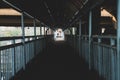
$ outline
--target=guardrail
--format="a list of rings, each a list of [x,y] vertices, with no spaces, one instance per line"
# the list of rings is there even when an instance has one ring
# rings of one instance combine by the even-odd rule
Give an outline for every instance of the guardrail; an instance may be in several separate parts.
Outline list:
[[[22,42],[23,37],[0,37],[0,42],[3,42],[3,44],[1,44],[0,49],[0,61],[1,59],[0,64],[0,79],[3,80],[8,80],[13,77],[16,73],[22,69],[24,69],[27,64],[32,59],[39,53],[42,51],[45,46],[44,43],[45,45],[45,41],[43,36],[35,36],[37,37],[31,36],[26,36],[25,39],[25,43]],[[5,42],[5,46],[4,44]]]
[[[83,58],[84,58],[86,62],[90,65],[91,63],[91,68],[97,71],[99,72],[97,73],[101,74],[99,75],[105,78],[105,80],[116,80],[117,76],[117,65],[116,67],[117,63],[117,45],[116,41],[117,37],[115,36],[108,35],[104,36],[100,36],[96,35],[92,36],[92,40],[90,44],[89,41],[89,36],[87,35],[78,36],[80,35],[76,36],[77,37],[73,36],[69,36],[68,38],[69,42],[72,46],[75,45],[74,47],[75,47],[78,52],[79,50],[79,55]],[[89,53],[89,49],[90,47],[90,51]],[[90,56],[89,54],[90,52]]]

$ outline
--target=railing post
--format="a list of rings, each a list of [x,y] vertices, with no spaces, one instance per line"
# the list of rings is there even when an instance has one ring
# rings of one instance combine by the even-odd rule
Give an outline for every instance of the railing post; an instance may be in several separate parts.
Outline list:
[[[12,50],[12,76],[14,76],[16,71],[15,70],[15,48],[16,47],[14,46]],[[14,45],[15,45],[15,40],[14,38],[12,41],[13,46]]]
[[[101,57],[102,54],[100,46],[101,40],[100,36],[99,38],[98,36],[98,70],[101,77],[102,75],[102,64],[101,66],[102,62],[102,57],[101,59],[102,55]],[[94,57],[95,57],[95,56],[94,55]]]
[[[110,64],[111,68],[110,70],[112,71],[108,71],[112,73],[109,73],[109,79],[114,80],[115,80],[115,73],[116,75],[115,70],[115,54],[112,48],[111,49],[111,54],[110,52],[111,60],[110,58],[111,62],[111,66]],[[110,43],[111,47],[115,45],[115,41],[112,37],[110,40]]]
[[[118,19],[117,26],[117,72],[116,70],[117,74],[117,80],[120,80],[120,0],[117,0],[117,21]]]

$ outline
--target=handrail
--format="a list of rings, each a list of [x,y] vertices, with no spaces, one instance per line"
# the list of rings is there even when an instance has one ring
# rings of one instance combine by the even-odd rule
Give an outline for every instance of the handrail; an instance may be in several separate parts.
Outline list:
[[[116,39],[118,37],[114,35],[93,35],[92,38],[109,38]],[[82,37],[90,37],[87,35],[82,35]],[[78,34],[77,36],[79,36]]]
[[[23,39],[23,37],[21,36],[15,36],[11,37],[0,37],[0,41],[10,40],[19,39]],[[36,36],[25,36],[25,38],[30,38],[39,37],[43,38],[43,35],[38,35]]]
[[[24,44],[21,42],[19,43],[17,43],[8,45],[0,46],[0,50],[2,50],[11,48],[22,45]],[[33,40],[31,41],[24,42],[27,43],[34,42],[36,40]]]
[[[110,35],[94,35],[91,37],[96,38],[109,38],[116,39],[117,37],[118,36]]]
[[[116,49],[118,48],[115,46],[111,46],[107,44],[106,44],[95,42],[92,43],[95,44],[106,47]]]
[[[22,43],[18,43],[14,44],[2,46],[0,46],[0,50],[2,50],[12,48],[16,46],[22,45]]]
[[[12,44],[1,46],[0,45],[0,50],[2,50],[15,47],[16,46],[22,45],[24,43],[20,42],[18,43]],[[24,37],[19,36],[17,37],[0,37],[0,41],[12,40],[21,39]],[[25,41],[25,43],[29,43],[35,41],[35,40],[31,40],[29,41]],[[34,38],[35,36],[27,36],[24,38]],[[40,36],[36,36],[37,37],[41,37],[39,39],[41,39],[45,37]],[[38,40],[37,38],[36,41],[37,40]]]

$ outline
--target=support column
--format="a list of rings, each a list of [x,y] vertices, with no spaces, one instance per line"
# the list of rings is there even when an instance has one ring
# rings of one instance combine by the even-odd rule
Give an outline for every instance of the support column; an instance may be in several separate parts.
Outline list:
[[[40,35],[42,35],[42,27],[40,23]]]
[[[79,56],[82,56],[82,49],[81,45],[82,47],[81,42],[81,36],[83,35],[81,33],[82,29],[81,31],[82,25],[81,27],[82,22],[80,18],[79,25]]]
[[[92,35],[92,11],[90,11],[89,14],[89,69],[91,69],[91,47]]]
[[[46,47],[46,36],[45,25],[44,28],[44,50]]]
[[[42,27],[40,25],[40,35],[42,35]]]
[[[36,54],[36,21],[37,20],[33,19],[34,31],[34,41],[35,39],[34,44],[34,57]]]
[[[44,36],[46,36],[45,25],[44,27]]]
[[[117,0],[117,21],[118,19],[117,24],[117,72],[116,70],[117,74],[117,80],[120,80],[120,0]]]
[[[2,76],[1,66],[2,68],[1,63],[1,59],[2,61],[1,56],[2,52],[0,50],[0,80]]]
[[[22,38],[23,48],[23,52],[22,56],[23,60],[22,58],[23,62],[23,69],[25,69],[26,61],[25,46],[25,32],[24,19],[24,13],[22,12],[21,18],[21,22],[22,32],[22,36],[23,40]]]
[[[33,19],[34,31],[35,41],[36,39],[36,21],[37,20]]]

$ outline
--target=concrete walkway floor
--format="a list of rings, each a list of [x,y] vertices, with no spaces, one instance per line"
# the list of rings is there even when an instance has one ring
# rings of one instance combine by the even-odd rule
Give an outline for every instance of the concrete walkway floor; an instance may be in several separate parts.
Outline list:
[[[48,42],[46,46],[48,47],[34,59],[31,61],[29,65],[27,65],[26,70],[22,72],[18,75],[14,77],[14,80],[104,80],[98,76],[97,73],[98,72],[93,71],[89,71],[88,66],[84,61],[84,60],[80,58],[77,54],[74,49],[65,42],[59,43],[52,42]]]

